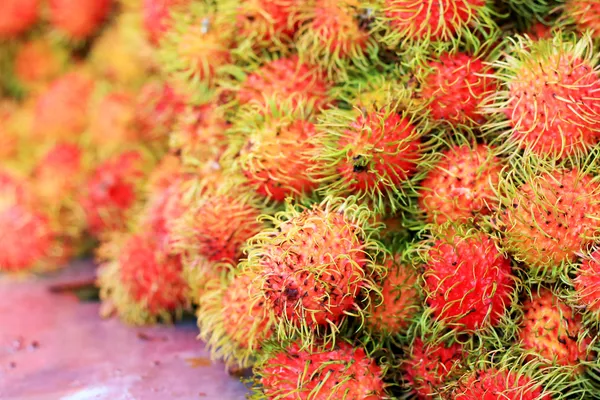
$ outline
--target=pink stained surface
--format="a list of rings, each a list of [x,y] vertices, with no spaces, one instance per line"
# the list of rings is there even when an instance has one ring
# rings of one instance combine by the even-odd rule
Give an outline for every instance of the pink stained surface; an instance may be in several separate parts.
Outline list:
[[[247,389],[235,378],[228,376],[222,363],[210,363],[208,353],[201,342],[196,340],[197,330],[193,321],[174,326],[160,326],[144,328],[126,326],[115,319],[104,320],[98,316],[99,302],[81,302],[70,292],[52,292],[51,287],[88,281],[93,278],[94,269],[89,265],[79,265],[51,278],[33,278],[22,280],[0,276],[0,400],[124,400],[204,399],[243,400]]]

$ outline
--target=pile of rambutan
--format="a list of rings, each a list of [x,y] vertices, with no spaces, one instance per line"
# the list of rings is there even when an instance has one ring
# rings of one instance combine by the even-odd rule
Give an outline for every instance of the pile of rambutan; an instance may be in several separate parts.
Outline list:
[[[48,0],[3,0],[0,10],[0,272],[9,275],[48,272],[65,266],[75,257],[95,257],[103,316],[115,316],[130,324],[177,323],[185,314],[197,316],[200,340],[230,371],[251,370],[245,379],[254,399],[390,399],[531,400],[600,398],[600,151],[600,0]]]

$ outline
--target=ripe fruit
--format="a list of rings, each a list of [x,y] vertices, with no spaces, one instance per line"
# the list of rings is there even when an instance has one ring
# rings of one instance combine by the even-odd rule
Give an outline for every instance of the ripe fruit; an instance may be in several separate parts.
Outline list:
[[[402,41],[451,41],[457,37],[462,29],[479,24],[483,24],[483,20],[485,9],[485,0],[427,0],[423,1],[403,0],[385,0],[384,12],[385,16],[385,22],[389,24],[391,30],[390,37]]]
[[[433,60],[428,63],[422,78],[420,97],[426,101],[432,118],[446,121],[453,125],[463,124],[470,125],[478,125],[485,119],[481,114],[480,104],[488,96],[496,91],[497,85],[493,79],[482,75],[491,73],[491,69],[485,65],[481,59],[464,53],[457,53],[453,54],[446,52],[441,55],[438,60]]]
[[[563,158],[587,152],[598,141],[600,133],[600,100],[594,94],[600,90],[600,78],[595,67],[596,62],[592,55],[592,43],[588,35],[576,42],[557,35],[554,38],[534,41],[526,37],[518,37],[511,51],[504,60],[496,62],[495,67],[497,71],[496,78],[504,81],[507,89],[489,97],[488,111],[502,115],[508,120],[503,122],[491,122],[489,128],[493,130],[502,130],[509,143],[515,143],[520,147],[539,155],[554,158]]]
[[[238,274],[225,279],[214,279],[205,286],[199,300],[199,308],[197,313],[201,339],[205,341],[213,356],[218,359],[223,359],[226,363],[244,367],[251,365],[254,360],[254,356],[259,352],[264,341],[272,335],[270,315],[264,300],[254,301],[256,288],[252,285],[252,275]]]
[[[421,307],[420,295],[417,283],[418,274],[411,266],[403,265],[393,260],[389,260],[386,265],[388,273],[381,285],[381,294],[372,296],[371,302],[366,317],[366,324],[376,331],[389,335],[394,335],[402,332],[410,325],[412,319]]]
[[[4,37],[8,38],[16,36],[22,33],[31,27],[36,22],[38,15],[39,0],[3,0],[2,11],[0,14],[0,38]]]
[[[277,104],[273,102],[268,108],[256,105],[247,107],[247,113],[238,112],[238,120],[229,131],[231,147],[229,151],[235,153],[241,169],[248,180],[248,184],[256,190],[261,196],[282,202],[286,197],[310,196],[319,185],[318,164],[314,159],[319,149],[316,139],[316,128],[307,112],[296,112],[290,102]]]
[[[159,245],[151,232],[143,234],[135,234],[126,239],[115,262],[103,266],[100,273],[101,298],[108,304],[112,304],[121,318],[127,322],[137,324],[156,321],[158,319],[170,320],[173,313],[179,312],[188,305],[187,286],[182,276],[182,264],[179,256],[166,254]]]
[[[549,173],[541,173],[531,177],[518,188],[510,184],[503,188],[505,199],[505,209],[501,211],[498,228],[503,232],[503,248],[510,252],[515,259],[524,263],[534,270],[541,268],[545,270],[552,270],[563,262],[574,260],[577,253],[589,243],[593,242],[600,224],[600,205],[596,199],[599,187],[590,175],[582,173],[575,169],[571,170],[557,168]]]
[[[94,82],[83,72],[76,71],[65,74],[53,81],[50,85],[38,98],[36,103],[33,132],[37,137],[50,140],[76,140],[87,127],[89,118],[89,103],[94,86]]]
[[[102,150],[108,150],[109,153],[136,142],[140,136],[139,129],[136,122],[135,107],[135,97],[126,91],[116,91],[107,94],[101,98],[96,106],[91,110],[90,133],[90,137],[94,144]]]
[[[326,107],[331,101],[329,92],[331,85],[319,69],[303,62],[296,55],[267,62],[259,68],[248,75],[245,81],[241,83],[237,89],[236,98],[241,105],[253,102],[264,105],[266,99],[290,100],[293,105],[301,104],[305,107],[319,110]]]
[[[151,41],[155,45],[159,43],[166,31],[168,31],[172,23],[172,12],[182,10],[191,0],[143,0],[142,5],[142,10],[144,26]]]
[[[437,240],[428,253],[424,275],[427,303],[432,310],[437,320],[462,330],[475,330],[497,325],[511,302],[514,285],[510,261],[499,253],[491,239],[482,233],[464,234],[454,233],[449,238]]]
[[[238,40],[246,44],[238,46],[242,49],[247,47],[268,48],[277,48],[288,45],[292,38],[299,24],[298,6],[301,3],[297,0],[242,0],[236,10],[236,28]]]
[[[85,184],[85,189],[80,201],[86,215],[89,230],[96,235],[124,229],[127,223],[127,216],[138,198],[139,186],[144,174],[142,167],[143,161],[141,154],[134,151],[124,153],[100,163],[95,169]]]
[[[597,316],[600,310],[600,251],[596,250],[589,257],[584,259],[581,266],[577,271],[577,275],[573,281],[574,286],[576,293],[577,302],[586,307],[584,308]]]
[[[567,18],[574,22],[580,32],[591,31],[593,36],[597,38],[600,33],[600,3],[593,0],[567,0],[564,5],[564,13]]]
[[[33,172],[33,180],[36,193],[45,204],[50,205],[59,205],[70,201],[84,178],[83,152],[79,146],[67,143],[58,143],[50,149],[38,162]]]
[[[357,298],[362,290],[369,291],[374,285],[371,275],[378,268],[373,265],[371,253],[379,250],[376,244],[369,241],[358,218],[365,209],[349,207],[348,212],[336,211],[340,204],[325,202],[307,209],[295,209],[290,207],[285,211],[276,214],[272,222],[275,227],[266,229],[251,239],[246,249],[247,259],[242,261],[239,267],[255,274],[263,296],[276,315],[278,326],[287,333],[293,332],[297,329],[299,334],[308,338],[322,326],[341,323],[348,313],[362,313]]]
[[[186,106],[186,102],[184,98],[176,93],[170,85],[161,82],[155,81],[148,81],[139,91],[136,102],[136,123],[139,128],[141,137],[149,141],[164,140],[172,129],[177,119],[177,115],[183,112]]]
[[[420,338],[416,338],[411,347],[404,365],[405,377],[412,391],[417,395],[419,399],[427,399],[438,393],[446,380],[456,369],[460,364],[463,358],[463,353],[462,346],[458,343],[447,345],[443,343],[435,344],[426,344]]]
[[[207,193],[189,206],[180,218],[173,222],[173,245],[177,251],[200,255],[213,262],[224,262],[235,264],[242,255],[242,247],[246,240],[258,233],[263,228],[263,223],[257,219],[261,214],[261,210],[252,197],[232,190],[222,190],[216,193]]]
[[[535,294],[523,304],[523,319],[519,336],[522,349],[533,351],[544,363],[576,366],[579,362],[587,359],[590,351],[588,347],[591,342],[591,338],[587,337],[581,321],[581,316],[546,289],[542,289],[539,293]]]
[[[499,181],[502,165],[499,159],[494,156],[492,148],[482,144],[472,146],[466,145],[454,146],[442,153],[442,157],[431,169],[424,180],[420,183],[421,189],[419,204],[426,214],[429,222],[444,224],[447,220],[461,222],[487,214],[494,210],[498,201],[496,196],[495,189]]]
[[[52,25],[72,39],[79,40],[89,39],[97,31],[108,15],[111,10],[113,0],[49,0],[49,18]]]
[[[67,53],[53,45],[47,39],[30,40],[22,45],[15,56],[14,65],[14,71],[16,76],[23,85],[30,89],[39,88],[58,76],[63,71]]]
[[[362,348],[354,347],[345,342],[337,342],[335,349],[321,349],[316,346],[302,348],[298,343],[294,343],[282,351],[275,353],[254,371],[260,376],[258,382],[267,399],[312,399],[316,400],[337,399],[352,399],[375,400],[384,398],[383,370],[365,352]]]
[[[551,396],[547,394],[543,395],[541,385],[532,380],[531,378],[516,371],[490,368],[483,370],[478,370],[462,379],[453,394],[453,399],[458,400],[544,400],[550,400]]]

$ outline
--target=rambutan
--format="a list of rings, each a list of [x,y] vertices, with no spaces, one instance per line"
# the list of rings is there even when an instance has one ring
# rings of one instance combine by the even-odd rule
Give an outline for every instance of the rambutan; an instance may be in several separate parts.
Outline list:
[[[259,376],[256,389],[260,394],[260,398],[287,400],[298,399],[306,400],[347,399],[375,400],[385,398],[385,385],[383,381],[384,370],[360,347],[355,347],[340,340],[333,349],[325,348],[320,348],[315,345],[308,348],[295,342],[283,350],[275,353],[253,370]]]
[[[444,52],[436,59],[429,61],[422,72],[421,85],[419,95],[426,102],[432,118],[445,121],[453,125],[476,125],[481,123],[484,119],[480,109],[480,104],[486,97],[495,92],[497,85],[495,80],[485,75],[491,73],[491,68],[485,65],[481,59],[465,53],[452,53]]]
[[[82,40],[87,39],[97,32],[100,26],[107,17],[113,4],[113,0],[48,0],[49,10],[49,18],[52,25],[71,39],[78,40]]]
[[[449,220],[459,222],[491,213],[497,205],[498,201],[495,191],[500,178],[502,167],[500,160],[493,153],[493,149],[485,144],[471,146],[467,145],[456,145],[443,152],[439,161],[429,170],[425,179],[420,183],[421,189],[419,204],[426,214],[427,221],[442,224]]]
[[[129,323],[138,324],[153,322],[159,319],[169,321],[188,306],[187,292],[188,288],[182,275],[182,265],[180,256],[166,254],[151,233],[145,234],[135,234],[127,238],[121,249],[118,259],[111,263],[103,265],[100,270],[99,279],[102,300],[114,306],[120,318]]]
[[[591,175],[583,173],[575,169],[553,168],[552,172],[545,172],[533,175],[524,181],[520,186],[510,181],[502,182],[501,191],[505,208],[500,210],[496,228],[501,231],[504,250],[508,251],[516,260],[525,263],[532,272],[539,270],[553,275],[564,261],[573,261],[580,250],[597,239],[597,232],[600,227],[600,205],[597,200],[599,187]]]
[[[240,51],[242,51],[249,47],[265,48],[269,49],[280,48],[289,45],[300,22],[299,9],[300,0],[242,0],[237,7],[236,12],[236,27]]]
[[[7,38],[14,37],[24,32],[32,26],[36,21],[38,17],[39,0],[3,0],[2,11],[0,14],[0,38],[3,37]]]
[[[272,322],[264,300],[255,301],[256,297],[253,293],[257,289],[253,287],[251,274],[231,274],[225,279],[214,279],[205,286],[199,300],[199,308],[197,313],[200,332],[200,338],[204,340],[215,358],[224,360],[227,364],[242,367],[247,367],[253,363],[256,353],[260,351],[262,343],[272,335]]]
[[[411,323],[413,318],[421,308],[421,299],[420,290],[417,283],[418,276],[417,272],[412,266],[403,264],[395,260],[390,259],[386,264],[388,274],[381,284],[381,292],[373,295],[370,305],[366,315],[366,324],[375,331],[388,335],[396,335],[406,330]]]
[[[107,160],[99,164],[92,173],[85,184],[85,189],[79,201],[85,211],[89,230],[96,235],[124,229],[128,221],[127,216],[138,199],[140,187],[140,182],[144,176],[144,161],[142,155],[135,151],[129,151]]]
[[[478,370],[467,376],[460,381],[458,387],[454,390],[452,399],[458,400],[551,400],[550,394],[543,394],[543,390],[540,384],[536,382],[529,377],[518,372],[504,369],[500,370],[493,368],[489,368],[484,370]]]
[[[365,315],[361,304],[357,299],[363,291],[367,294],[376,288],[373,275],[382,272],[383,266],[376,266],[372,260],[382,251],[378,244],[369,239],[364,220],[369,212],[366,208],[337,203],[331,199],[307,209],[288,205],[287,209],[270,218],[273,228],[267,228],[251,239],[245,251],[247,258],[240,263],[240,268],[254,273],[262,296],[273,309],[279,333],[287,337],[297,333],[309,341],[321,327],[336,326],[343,322],[348,315]]]
[[[123,146],[131,145],[139,139],[140,133],[136,118],[136,109],[135,98],[131,93],[123,91],[115,91],[107,94],[100,99],[96,106],[92,108],[90,122],[90,137],[93,143],[102,151],[114,152],[116,150],[121,150]]]
[[[405,377],[411,391],[415,393],[419,399],[425,399],[429,398],[435,394],[439,394],[442,385],[446,380],[457,368],[460,364],[464,356],[462,346],[458,343],[454,343],[450,345],[443,343],[426,343],[418,337],[412,344],[409,351],[408,356],[403,366]]]
[[[591,31],[592,36],[596,38],[600,37],[600,3],[594,0],[566,0],[563,8],[563,12],[568,19],[574,23],[579,31],[582,32]]]
[[[332,100],[329,93],[332,85],[326,78],[322,71],[314,66],[302,62],[297,55],[290,57],[269,61],[248,75],[245,80],[235,89],[237,101],[241,104],[256,102],[264,105],[267,99],[290,100],[295,104],[300,104],[306,107],[311,107],[315,110],[320,110],[328,106]]]
[[[186,107],[186,100],[180,95],[175,92],[172,87],[167,84],[156,81],[148,81],[140,90],[137,96],[136,102],[135,119],[140,131],[141,137],[148,141],[164,140],[173,128],[177,119],[177,115],[184,111]]]
[[[490,96],[486,102],[485,107],[489,113],[496,115],[496,121],[490,121],[486,126],[488,130],[501,132],[501,137],[507,144],[516,143],[519,147],[533,152],[537,155],[554,158],[563,158],[588,152],[591,147],[597,143],[600,137],[600,101],[595,94],[600,88],[600,79],[590,36],[585,36],[579,40],[563,38],[560,34],[549,39],[535,41],[527,37],[517,37],[513,43],[512,51],[508,52],[504,59],[496,61],[493,66],[497,71],[493,78],[504,83],[505,88]]]
[[[581,315],[567,305],[550,291],[546,289],[542,289],[523,303],[523,318],[519,335],[520,344],[523,349],[538,357],[542,362],[566,366],[577,366],[580,362],[588,359],[591,355],[591,338],[587,336],[582,324]]]
[[[436,240],[427,253],[425,271],[423,275],[427,297],[426,301],[437,320],[452,327],[470,331],[498,325],[512,301],[514,284],[510,261],[499,252],[491,239],[482,233],[464,233],[457,231],[444,238]]]
[[[577,271],[577,276],[573,279],[573,284],[576,294],[576,300],[580,305],[584,306],[586,310],[590,312],[596,316],[600,316],[600,250],[597,250],[583,260],[580,267]]]
[[[20,83],[29,89],[36,89],[41,87],[60,75],[64,68],[67,57],[66,51],[51,44],[49,40],[41,39],[27,41],[19,49],[14,60],[14,73]]]
[[[172,12],[182,10],[189,4],[190,0],[143,0],[142,5],[142,11],[144,27],[149,37],[150,41],[154,44],[158,44],[162,38],[169,29],[172,23]]]
[[[83,72],[76,71],[65,74],[53,81],[45,91],[41,93],[36,102],[33,133],[37,137],[50,140],[76,140],[88,126],[89,118],[89,103],[94,86],[94,82]]]

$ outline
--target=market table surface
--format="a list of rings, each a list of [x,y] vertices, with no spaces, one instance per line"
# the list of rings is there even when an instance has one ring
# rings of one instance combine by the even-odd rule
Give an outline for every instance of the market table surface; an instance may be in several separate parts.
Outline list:
[[[80,262],[55,276],[42,278],[16,278],[0,277],[0,400],[129,400],[206,399],[233,400],[244,399],[246,390],[237,379],[229,376],[222,364],[211,362],[203,344],[196,340],[197,330],[192,320],[175,326],[160,326],[140,328],[122,325],[116,318],[106,319],[99,318],[99,302],[82,302],[71,291],[63,289],[94,279],[92,263]]]

